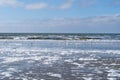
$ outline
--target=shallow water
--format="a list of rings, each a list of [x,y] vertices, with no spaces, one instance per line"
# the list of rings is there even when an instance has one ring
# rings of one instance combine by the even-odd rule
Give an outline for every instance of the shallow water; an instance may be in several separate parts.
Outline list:
[[[118,40],[89,40],[85,41],[71,40],[44,40],[29,40],[31,41],[25,40],[6,40],[8,41],[3,40],[5,41],[0,41],[0,80],[120,80],[120,41]]]

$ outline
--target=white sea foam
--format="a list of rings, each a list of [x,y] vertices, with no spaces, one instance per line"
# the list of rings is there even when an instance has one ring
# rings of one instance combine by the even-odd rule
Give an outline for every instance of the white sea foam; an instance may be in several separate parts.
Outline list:
[[[84,67],[85,64],[80,64],[76,62],[72,62],[74,63],[70,63],[79,67]]]
[[[1,48],[0,50],[0,54],[5,54],[5,52],[10,52],[6,54],[9,54],[14,55],[18,54],[25,55],[36,55],[38,53],[38,54],[45,53],[49,53],[47,54],[52,53],[54,53],[63,55],[70,54],[68,55],[75,54],[89,53],[97,53],[95,54],[100,53],[113,54],[120,54],[120,50],[79,50],[65,49],[59,49],[55,48],[51,49],[47,48],[49,49],[44,49],[40,48],[36,49],[32,48],[34,49],[28,49],[24,48],[20,49],[22,48],[15,49],[9,48]],[[36,54],[31,54],[35,52]],[[23,54],[24,53],[26,54]]]
[[[120,77],[119,71],[120,72],[119,70],[110,69],[108,72],[108,77]]]
[[[11,73],[13,72],[6,71],[8,72],[4,72],[0,73],[2,75],[6,77],[11,77],[13,75]]]
[[[8,63],[17,62],[23,60],[25,59],[21,57],[20,58],[14,57],[15,58],[7,57],[6,57],[2,63]]]
[[[97,56],[94,54],[102,54],[100,53],[107,54],[120,54],[120,50],[82,50],[66,49],[59,49],[55,48],[51,49],[47,48],[49,49],[43,48],[35,48],[31,49],[27,48],[29,49],[23,48],[19,48],[15,50],[10,48],[0,48],[0,54],[4,56],[0,57],[0,59],[2,59],[4,60],[0,62],[3,63],[9,63],[16,62],[24,60],[40,60],[44,58],[45,59],[46,59],[44,62],[44,64],[48,64],[48,62],[54,62],[62,58],[58,55],[65,55],[80,54],[88,54],[90,55],[91,53],[91,57],[88,57],[80,58],[78,59],[83,61],[90,60],[88,61],[97,60],[95,57]],[[70,60],[65,60],[66,62],[70,62]],[[49,56],[52,54],[54,54],[54,56]],[[45,54],[47,55],[44,55]],[[41,55],[43,56],[40,56]]]
[[[68,59],[63,62],[67,62],[72,63],[74,61],[70,59]]]
[[[93,58],[87,57],[89,58],[79,58],[79,60],[86,61],[93,61],[98,60]]]
[[[89,45],[91,42],[95,43],[93,41],[89,40],[85,41],[80,41],[66,40],[66,42],[64,40],[62,41],[55,41],[51,40],[51,41],[38,40],[38,42],[33,40],[31,41],[27,40],[22,42],[23,41],[17,40],[12,41],[8,41],[6,42],[8,43],[4,42],[9,45],[4,45],[0,46],[0,60],[1,68],[6,68],[0,71],[1,72],[0,75],[4,77],[8,77],[15,76],[11,74],[15,72],[22,72],[22,70],[23,69],[19,68],[19,65],[15,66],[14,67],[14,63],[20,63],[20,65],[22,60],[22,62],[26,62],[28,68],[25,69],[31,68],[28,66],[35,63],[37,66],[37,67],[41,65],[40,64],[43,66],[45,65],[45,66],[53,64],[57,62],[57,61],[61,63],[59,64],[66,62],[70,64],[76,68],[76,70],[79,70],[81,68],[85,68],[86,64],[89,68],[88,69],[92,68],[93,67],[89,67],[90,63],[93,61],[97,63],[100,63],[96,61],[99,59],[99,54],[101,57],[101,53],[103,57],[105,55],[103,54],[110,56],[110,57],[115,55],[115,57],[120,55],[120,51],[119,49],[113,50],[115,49],[85,49],[85,50],[80,48],[72,47],[70,46],[75,46],[77,45],[78,47],[85,44],[81,44],[83,43],[81,42],[86,43],[86,41]],[[102,74],[102,72],[100,68],[104,66],[107,66],[105,69],[107,70],[105,71],[109,70],[108,73],[108,79],[110,80],[114,80],[114,78],[109,78],[110,77],[120,77],[119,70],[110,69],[110,67],[109,66],[118,66],[120,65],[116,63],[115,64],[113,60],[113,63],[109,65],[106,63],[102,63],[102,65],[96,69],[92,70],[99,74]],[[55,73],[51,72],[49,72],[46,74],[53,77],[62,78],[62,74]],[[63,46],[68,46],[71,48],[62,47],[58,47],[57,48],[58,44],[61,45],[61,42]],[[96,41],[96,43],[103,43],[110,42],[108,41]],[[92,80],[92,78],[90,77],[84,77],[85,80]],[[26,72],[27,75],[32,74],[35,72],[30,71],[32,72]],[[23,78],[23,80],[28,80],[26,77],[22,76]],[[35,46],[31,47],[31,45],[27,45],[33,43]],[[56,46],[56,47],[48,47],[48,46],[52,46],[52,44]],[[91,64],[91,66],[97,66],[97,64]],[[39,47],[39,45],[43,45],[43,47]],[[41,63],[37,65],[36,63],[39,62]],[[9,64],[13,65],[11,66],[9,68]],[[118,41],[110,41],[112,42],[116,42]],[[63,45],[65,44],[63,43],[67,43],[67,45]],[[1,41],[0,41],[1,44],[3,42]],[[38,45],[36,46],[36,44],[40,44]],[[46,79],[42,79],[40,80],[44,80]],[[120,47],[118,46],[117,46],[118,48]],[[110,43],[106,43],[108,44]],[[83,64],[82,62],[83,60]]]
[[[8,68],[7,70],[12,72],[16,72],[19,71],[14,68]]]
[[[49,72],[49,73],[46,74],[53,77],[61,78],[62,77],[61,74],[57,74]]]
[[[92,80],[92,78],[90,77],[83,77],[84,80]]]
[[[22,80],[29,80],[26,78],[22,78]]]

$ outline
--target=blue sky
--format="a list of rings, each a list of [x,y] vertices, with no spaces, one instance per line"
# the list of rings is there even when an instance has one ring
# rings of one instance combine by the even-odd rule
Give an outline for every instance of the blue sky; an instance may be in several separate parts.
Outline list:
[[[27,32],[31,33],[35,32],[36,33],[119,33],[120,31],[120,0],[0,0],[0,32],[13,32],[11,33],[18,32],[18,33],[21,32],[27,33]]]

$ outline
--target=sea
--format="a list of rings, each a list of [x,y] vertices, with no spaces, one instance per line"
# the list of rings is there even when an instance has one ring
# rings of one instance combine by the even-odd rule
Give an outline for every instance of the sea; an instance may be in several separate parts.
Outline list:
[[[0,33],[0,39],[4,39],[15,40],[91,40],[89,39],[94,40],[120,40],[120,33]]]
[[[0,80],[120,80],[120,33],[0,33]]]

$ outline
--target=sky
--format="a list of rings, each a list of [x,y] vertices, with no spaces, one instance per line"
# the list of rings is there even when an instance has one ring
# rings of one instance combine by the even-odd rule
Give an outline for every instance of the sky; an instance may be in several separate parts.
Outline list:
[[[120,0],[0,0],[0,33],[120,33]]]

